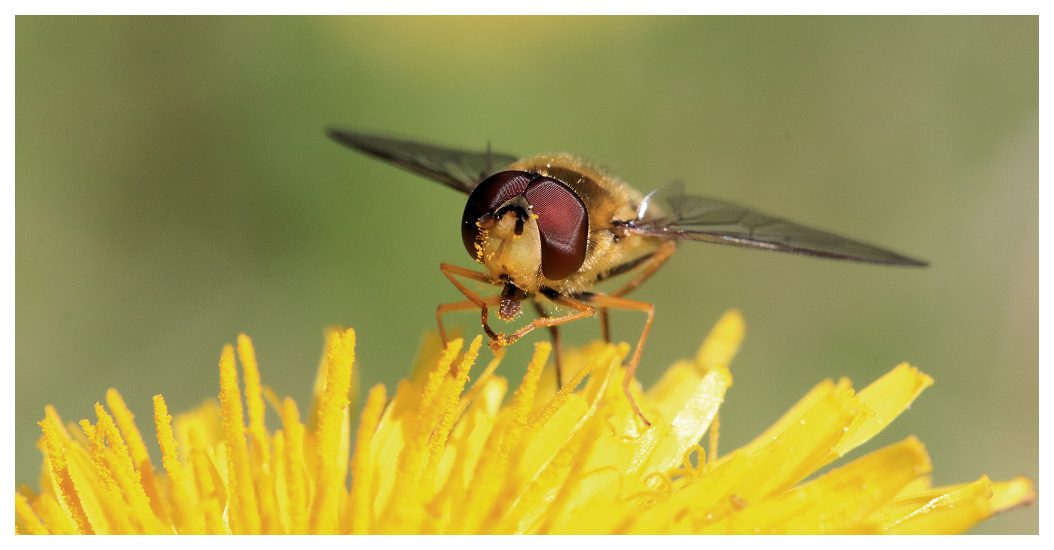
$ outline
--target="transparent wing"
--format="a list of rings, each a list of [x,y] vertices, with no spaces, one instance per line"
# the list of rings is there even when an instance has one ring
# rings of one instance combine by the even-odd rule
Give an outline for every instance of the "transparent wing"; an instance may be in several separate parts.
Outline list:
[[[330,128],[326,131],[330,138],[350,148],[391,163],[411,172],[434,180],[468,194],[484,179],[520,158],[512,155],[488,151],[478,152],[460,150],[424,143],[341,129]]]
[[[717,200],[685,194],[682,182],[672,182],[649,193],[640,204],[636,218],[624,223],[630,231],[641,234],[779,251],[811,256],[878,264],[908,266],[926,266],[926,262],[917,260],[868,244],[772,216],[744,207]]]

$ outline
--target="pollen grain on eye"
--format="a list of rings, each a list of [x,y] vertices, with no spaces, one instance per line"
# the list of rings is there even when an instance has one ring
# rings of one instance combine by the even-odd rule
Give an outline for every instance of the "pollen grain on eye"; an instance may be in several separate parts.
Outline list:
[[[372,387],[356,420],[349,401],[354,387],[355,334],[335,329],[328,336],[308,420],[301,421],[298,404],[263,387],[249,337],[239,336],[237,348],[225,346],[220,357],[220,399],[173,417],[160,394],[154,397],[154,422],[162,455],[156,472],[129,411],[115,390],[96,409],[97,422],[64,425],[50,406],[42,423],[44,460],[40,493],[21,485],[15,495],[15,525],[17,533],[179,533],[355,533],[536,533],[540,534],[605,533],[961,533],[995,513],[1032,502],[1036,492],[1027,477],[996,483],[983,476],[971,483],[941,487],[930,486],[931,463],[923,445],[912,436],[831,469],[828,465],[866,442],[905,410],[933,380],[910,365],[901,365],[858,392],[847,380],[821,382],[763,434],[738,449],[717,457],[717,413],[732,382],[728,367],[744,335],[742,316],[733,310],[720,319],[693,359],[677,362],[649,390],[635,394],[654,422],[644,427],[623,392],[621,380],[630,346],[596,343],[562,354],[562,367],[575,374],[563,389],[549,383],[551,345],[538,343],[520,384],[510,393],[507,379],[495,374],[502,352],[469,384],[483,341],[477,336],[465,351],[460,338],[443,347],[429,335],[417,371],[389,393],[382,384]],[[280,427],[268,429],[262,409],[263,398],[279,409]],[[239,389],[237,363],[245,379],[244,394]],[[709,431],[709,452],[700,443]]]

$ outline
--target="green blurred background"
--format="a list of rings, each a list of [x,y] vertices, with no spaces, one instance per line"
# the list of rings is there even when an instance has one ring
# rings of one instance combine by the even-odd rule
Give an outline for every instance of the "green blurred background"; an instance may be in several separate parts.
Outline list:
[[[145,431],[151,430],[151,396],[164,393],[171,411],[185,410],[218,393],[216,368],[221,347],[243,331],[253,337],[265,382],[281,394],[307,400],[327,325],[355,327],[362,384],[393,383],[407,372],[423,334],[433,329],[436,304],[462,299],[437,269],[440,261],[472,266],[458,235],[464,195],[343,149],[324,138],[323,129],[332,123],[458,146],[522,154],[564,150],[592,157],[644,192],[672,179],[683,179],[692,192],[738,202],[930,260],[927,270],[877,267],[689,243],[633,297],[656,303],[657,315],[638,375],[647,385],[675,359],[691,356],[713,323],[730,307],[743,311],[748,336],[731,370],[736,381],[722,410],[722,449],[728,451],[752,439],[822,378],[850,376],[858,389],[905,360],[933,376],[937,383],[886,431],[851,458],[915,433],[930,450],[937,485],[1026,474],[1038,483],[1038,23],[1037,17],[873,18],[615,18],[218,18],[20,17],[16,19],[16,481],[37,484],[41,456],[35,447],[44,406],[53,403],[67,422],[91,417],[110,386],[119,389]],[[991,519],[974,533],[1037,533],[1038,504]],[[644,319],[637,313],[614,314],[615,337],[634,339]],[[519,379],[532,345],[514,346],[503,373]],[[597,338],[596,322],[582,321],[565,331],[565,343]],[[476,335],[478,316],[466,312],[449,320]]]

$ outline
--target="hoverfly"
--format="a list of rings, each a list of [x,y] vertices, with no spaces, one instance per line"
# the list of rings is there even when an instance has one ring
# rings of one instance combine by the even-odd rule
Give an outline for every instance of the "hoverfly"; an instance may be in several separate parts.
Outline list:
[[[629,389],[656,311],[653,304],[623,297],[645,281],[672,255],[681,239],[779,251],[818,257],[895,266],[926,266],[926,262],[726,202],[686,194],[682,183],[674,182],[643,195],[593,163],[569,154],[544,154],[526,158],[491,151],[475,152],[341,129],[330,129],[327,134],[339,143],[469,195],[460,226],[463,243],[470,256],[483,267],[482,273],[442,262],[439,269],[468,300],[438,305],[436,318],[442,340],[447,341],[441,317],[446,313],[474,309],[481,310],[481,323],[494,351],[507,346],[538,327],[547,327],[553,340],[556,376],[561,384],[559,325],[599,313],[603,338],[609,342],[607,310],[612,308],[642,311],[648,316],[623,378],[623,388],[636,413],[647,422]],[[511,334],[493,331],[488,321],[490,308],[495,308],[498,318],[510,322],[522,312],[522,301],[531,298],[539,317]],[[606,294],[590,291],[595,284],[618,275],[633,273],[633,277],[617,290]],[[499,294],[484,299],[459,281],[459,277],[502,288]],[[571,313],[549,315],[536,300],[539,296]]]

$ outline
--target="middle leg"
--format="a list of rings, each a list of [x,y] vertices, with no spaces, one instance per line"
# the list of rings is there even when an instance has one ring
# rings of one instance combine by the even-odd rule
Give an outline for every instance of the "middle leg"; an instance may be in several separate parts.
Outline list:
[[[558,325],[549,325],[547,327],[550,333],[550,337],[553,344],[554,362],[554,368],[556,376],[557,389],[562,388],[561,359],[560,361],[561,351],[561,340]],[[539,317],[548,317],[538,301],[534,299],[534,307]]]

